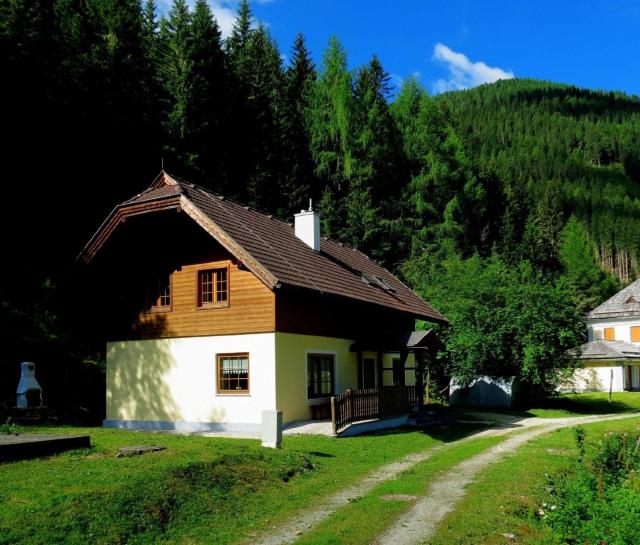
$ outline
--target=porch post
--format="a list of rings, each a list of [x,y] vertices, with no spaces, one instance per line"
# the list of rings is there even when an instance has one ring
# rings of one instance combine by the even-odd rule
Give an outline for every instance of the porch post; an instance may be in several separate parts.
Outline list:
[[[416,363],[416,367],[415,371],[416,375],[416,393],[418,405],[418,410],[422,410],[424,406],[424,371],[426,364],[426,359],[425,354],[423,350],[415,350],[414,355]]]
[[[378,410],[379,414],[379,418],[385,417],[384,410],[384,404],[383,381],[383,362],[382,351],[378,349],[377,354],[377,375],[378,379],[377,383],[378,387],[378,403],[379,405]]]

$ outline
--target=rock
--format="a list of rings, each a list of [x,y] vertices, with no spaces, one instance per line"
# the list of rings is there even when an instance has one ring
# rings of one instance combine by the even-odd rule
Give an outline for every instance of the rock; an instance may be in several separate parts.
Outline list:
[[[501,533],[500,535],[508,539],[509,540],[515,540],[518,538],[512,533]]]
[[[403,501],[407,502],[416,500],[418,496],[403,494],[386,494],[381,496],[380,495],[380,499],[384,501]]]
[[[163,446],[151,445],[138,445],[136,446],[130,446],[120,447],[117,454],[116,453],[116,458],[120,457],[124,457],[138,455],[143,454],[147,452],[151,452],[160,451],[167,448]]]

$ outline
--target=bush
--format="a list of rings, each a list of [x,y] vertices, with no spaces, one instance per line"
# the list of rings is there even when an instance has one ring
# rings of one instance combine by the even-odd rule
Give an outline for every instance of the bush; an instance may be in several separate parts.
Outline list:
[[[569,468],[553,476],[551,480],[552,494],[551,504],[545,519],[562,543],[581,545],[587,543],[606,545],[637,545],[640,541],[640,431],[635,433],[607,433],[599,442],[595,453],[590,457],[584,458],[584,429],[578,429],[574,432],[580,455]]]

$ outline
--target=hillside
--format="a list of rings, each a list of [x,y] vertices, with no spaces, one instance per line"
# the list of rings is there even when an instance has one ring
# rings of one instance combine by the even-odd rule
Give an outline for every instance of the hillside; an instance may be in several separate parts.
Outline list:
[[[640,245],[640,99],[620,93],[596,91],[534,80],[502,80],[469,90],[443,94],[436,99],[446,105],[465,150],[478,169],[494,172],[502,182],[506,197],[503,231],[516,231],[515,240],[524,237],[528,223],[544,227],[546,243],[556,251],[559,232],[572,212],[588,225],[601,267],[625,282],[638,273],[638,260]]]

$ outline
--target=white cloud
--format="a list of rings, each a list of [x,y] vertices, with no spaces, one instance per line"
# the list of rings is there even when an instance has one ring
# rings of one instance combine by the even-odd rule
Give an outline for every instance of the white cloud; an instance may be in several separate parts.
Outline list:
[[[221,31],[222,38],[225,39],[231,34],[237,13],[237,3],[223,0],[208,0],[212,12],[216,19]]]
[[[207,0],[212,13],[215,17],[220,28],[222,38],[225,39],[230,35],[237,15],[239,0]],[[162,15],[168,14],[174,0],[157,0],[158,9],[158,13]],[[265,4],[272,2],[274,0],[258,0],[258,3]],[[196,0],[188,0],[188,4],[192,9]]]
[[[438,93],[451,90],[470,88],[485,83],[490,83],[502,79],[509,79],[514,77],[514,73],[497,67],[491,67],[481,61],[475,62],[471,62],[467,56],[452,50],[444,44],[439,43],[434,47],[433,58],[434,60],[446,63],[449,72],[448,79],[438,79],[434,84],[434,91]]]

